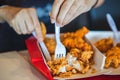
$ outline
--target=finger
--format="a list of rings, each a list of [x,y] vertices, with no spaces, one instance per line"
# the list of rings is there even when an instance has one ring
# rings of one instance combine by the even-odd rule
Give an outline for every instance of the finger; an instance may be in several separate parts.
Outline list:
[[[59,12],[56,20],[58,24],[60,24],[62,27],[63,20],[65,17],[67,13],[71,7],[74,2],[74,0],[65,0],[65,2],[63,3]]]
[[[15,33],[21,34],[21,31],[19,27],[16,19],[15,19],[13,21],[12,19],[10,26],[17,32]]]
[[[17,22],[18,20],[19,27],[22,33],[23,34],[27,34],[28,30],[27,29],[27,25],[26,27],[25,21],[26,17],[25,19],[26,14],[25,10],[22,10],[17,17]]]
[[[79,8],[73,16],[73,17],[63,24],[65,25],[69,23],[81,14],[85,12],[86,12],[84,6],[80,6]]]
[[[41,33],[41,28],[37,15],[35,8],[34,10],[33,8],[30,14],[32,19],[32,21],[34,25],[33,24],[37,37],[37,38],[39,42],[43,41],[42,32]]]
[[[56,18],[60,9],[60,7],[64,1],[65,0],[54,0],[54,1],[50,15],[51,23],[54,23],[56,20]]]
[[[75,14],[79,8],[82,0],[81,1],[79,0],[74,0],[74,2],[69,10],[66,15],[62,23],[63,25],[67,25],[65,24],[68,23],[68,22]]]
[[[71,14],[71,13],[68,12],[65,19],[64,18],[63,25],[65,25],[71,22],[74,19],[81,14],[86,12],[89,11],[94,3],[96,2],[96,0],[90,0],[90,1],[81,0],[80,2],[78,2],[80,6],[79,6],[79,8],[78,7],[75,13],[73,13],[74,12],[74,10],[71,10],[72,11],[72,15],[68,15]],[[77,4],[75,4],[77,6]],[[79,0],[78,0],[79,1]],[[74,8],[73,8],[74,9]],[[73,16],[72,16],[73,15]]]
[[[27,11],[25,15],[25,22],[26,26],[28,33],[27,31],[28,34],[32,32],[33,30],[34,32],[34,25],[33,27],[34,24],[32,20],[32,18],[29,11]]]
[[[90,10],[92,8],[90,7],[85,5],[85,3],[81,3],[80,7],[77,9],[76,14],[75,12],[71,19],[69,19],[69,20],[64,22],[64,26],[65,25],[69,23],[74,19],[80,15]]]
[[[27,34],[28,31],[27,30],[25,23],[24,19],[23,21],[16,22],[18,23],[18,27],[20,28],[22,34]]]

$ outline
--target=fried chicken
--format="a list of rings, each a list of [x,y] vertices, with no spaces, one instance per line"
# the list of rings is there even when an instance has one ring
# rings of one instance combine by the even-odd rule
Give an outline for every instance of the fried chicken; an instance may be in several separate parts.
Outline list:
[[[85,41],[87,40],[84,39],[84,36],[90,31],[85,27],[84,27],[80,29],[75,32],[71,32],[65,33],[61,35],[61,40],[65,47],[66,47],[67,51],[67,53],[66,58],[59,58],[55,60],[53,59],[52,61],[48,61],[47,63],[50,68],[51,73],[55,76],[63,77],[70,76],[73,74],[80,73],[85,73],[90,69],[91,63],[90,65],[91,61],[90,59],[94,58],[93,57],[93,53],[94,53],[91,45]],[[52,55],[53,55],[55,50],[56,44],[55,40],[54,38],[50,39],[51,38],[46,38],[44,41],[48,49],[48,50],[51,54]]]
[[[44,41],[47,48],[51,55],[53,55],[55,50],[56,44],[56,42],[54,38],[45,38],[45,40]]]
[[[102,39],[96,42],[95,45],[102,53],[104,53],[113,47],[113,39],[109,38],[105,38],[103,39]]]
[[[84,39],[85,34],[86,34],[90,31],[85,27],[84,27],[80,29],[75,32],[70,33],[66,33],[62,36],[63,38],[62,37],[62,42],[65,46],[67,49],[76,48],[77,48],[84,51],[85,50],[90,51],[88,50],[92,50],[92,49],[91,45],[87,43]]]
[[[107,57],[105,61],[105,68],[107,68],[111,66],[115,68],[117,68],[119,66],[120,62],[120,47],[114,47],[112,48],[106,52],[106,57]]]
[[[83,61],[85,63],[89,63],[89,59],[91,59],[93,55],[93,51],[81,51],[80,49],[74,48],[70,50],[70,53],[74,56],[78,58],[76,59]]]

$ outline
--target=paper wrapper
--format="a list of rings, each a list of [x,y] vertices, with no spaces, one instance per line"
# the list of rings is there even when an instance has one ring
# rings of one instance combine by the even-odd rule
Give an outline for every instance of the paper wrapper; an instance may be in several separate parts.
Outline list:
[[[92,36],[87,36],[90,35],[90,34],[87,35],[86,36],[86,41],[87,41],[92,45],[95,52],[94,58],[95,64],[91,67],[95,69],[95,74],[94,72],[93,74],[91,69],[85,74],[76,74],[67,78],[53,77],[52,76],[50,73],[50,72],[46,64],[46,62],[44,62],[44,57],[42,56],[42,52],[39,48],[41,47],[39,47],[37,42],[35,38],[33,37],[30,38],[26,40],[26,44],[31,58],[31,62],[36,69],[37,67],[38,71],[39,71],[45,75],[49,80],[56,79],[77,79],[90,77],[100,75],[105,73],[109,73],[109,71],[107,70],[102,69],[104,68],[105,56],[98,51],[100,50],[96,49],[96,48],[91,42],[89,39],[92,39],[93,34]],[[45,37],[54,37],[54,35],[50,34],[49,34]]]
[[[94,66],[99,70],[103,70],[104,68],[105,61],[106,57],[102,54],[101,53],[91,42],[88,38],[89,38],[89,35],[86,35],[85,38],[87,42],[91,44],[95,53],[94,56],[95,65]],[[99,60],[98,61],[98,59],[99,59]]]
[[[110,37],[113,38],[113,32],[111,31],[92,31],[86,35],[87,39],[89,40],[91,44],[93,44],[98,41],[102,39]],[[105,72],[105,70],[109,72],[103,73],[106,75],[120,75],[120,67],[116,68],[118,69],[113,68],[103,69]],[[97,52],[99,52],[101,54],[104,54],[102,53],[96,48]],[[103,67],[105,63],[106,62],[103,62]],[[120,35],[120,32],[119,33]],[[94,47],[95,47],[95,46],[94,45]],[[105,55],[103,55],[103,56],[104,56]],[[98,57],[99,59],[99,56]],[[96,58],[97,58],[97,57],[96,56]],[[98,61],[99,61],[99,60],[98,59]]]

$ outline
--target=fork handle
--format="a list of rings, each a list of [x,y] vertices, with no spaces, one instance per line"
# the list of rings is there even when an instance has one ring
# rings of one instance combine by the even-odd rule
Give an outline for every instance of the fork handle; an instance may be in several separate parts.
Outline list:
[[[57,26],[55,22],[55,33],[56,43],[59,43],[60,41],[60,26]]]

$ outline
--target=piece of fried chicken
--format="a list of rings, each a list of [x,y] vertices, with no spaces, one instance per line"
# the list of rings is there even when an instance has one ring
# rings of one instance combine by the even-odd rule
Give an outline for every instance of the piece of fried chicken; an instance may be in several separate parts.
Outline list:
[[[90,51],[88,50],[92,50],[91,44],[90,46],[84,39],[84,36],[90,31],[85,27],[84,27],[80,29],[75,32],[69,33],[70,32],[63,34],[65,35],[61,36],[62,38],[62,42],[65,46],[67,49],[76,48],[77,48],[84,51],[85,50]]]
[[[112,40],[109,36],[109,38],[105,38],[100,40],[95,43],[95,46],[103,53],[104,53],[113,47],[113,38]]]
[[[45,40],[44,41],[47,48],[51,55],[53,55],[55,50],[56,44],[55,38],[45,38]]]
[[[78,60],[80,60],[85,63],[90,63],[90,59],[91,59],[93,55],[93,51],[81,51],[80,49],[74,48],[70,50],[70,52],[73,56],[77,57]]]
[[[106,58],[107,56],[105,63],[105,68],[107,68],[111,66],[115,68],[117,68],[119,66],[120,62],[120,47],[114,47],[112,48],[106,52]]]

